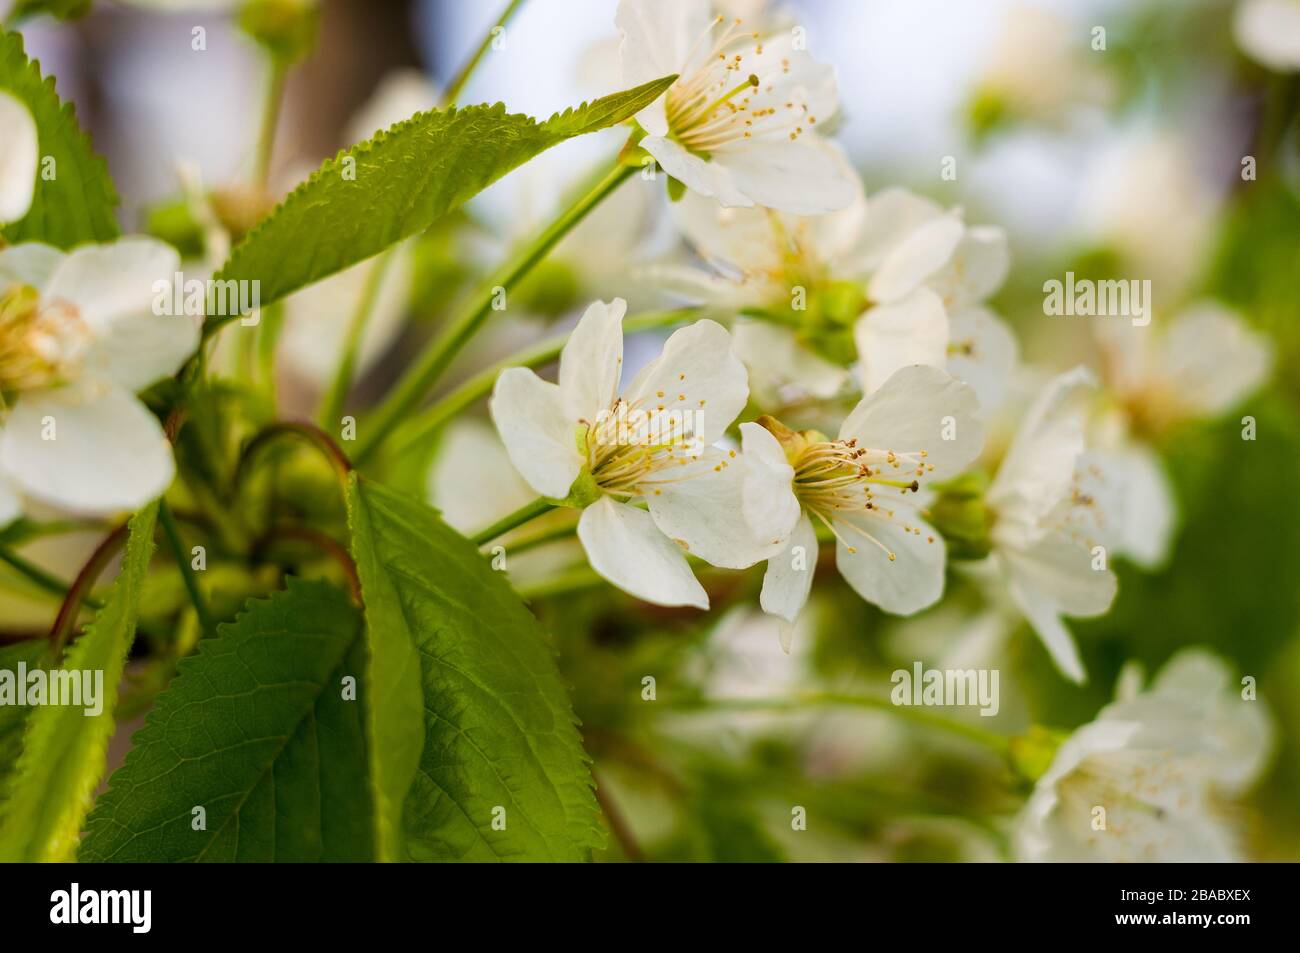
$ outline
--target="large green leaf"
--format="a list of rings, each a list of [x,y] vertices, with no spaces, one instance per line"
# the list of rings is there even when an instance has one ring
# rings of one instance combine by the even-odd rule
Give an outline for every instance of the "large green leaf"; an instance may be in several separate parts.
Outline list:
[[[0,816],[2,816],[7,787],[22,749],[24,729],[32,706],[6,703],[0,705]],[[49,642],[44,639],[28,639],[0,648],[0,672],[12,672],[15,679],[21,671],[31,671],[41,666]]]
[[[500,573],[494,572],[472,543],[455,533],[425,504],[352,474],[348,499],[354,552],[363,590],[373,683],[380,687],[369,710],[375,782],[379,798],[380,856],[386,860],[582,860],[602,841],[589,768],[572,709],[543,631]]]
[[[363,714],[365,649],[360,616],[343,593],[328,584],[290,579],[286,590],[253,602],[235,622],[221,625],[218,637],[202,640],[197,654],[181,661],[177,675],[133,739],[133,749],[90,816],[78,859],[93,861],[357,861],[373,859],[373,826]],[[343,681],[350,676],[357,691],[346,699]],[[199,806],[204,810],[203,825],[196,821]]]
[[[85,814],[105,769],[107,744],[114,730],[114,710],[125,661],[134,636],[140,595],[151,557],[157,509],[155,502],[132,517],[123,565],[102,609],[67,653],[60,671],[102,676],[97,714],[89,714],[84,706],[46,704],[35,707],[28,716],[23,745],[9,788],[0,829],[0,861],[62,861],[72,856]]]
[[[507,113],[503,104],[423,112],[329,159],[236,247],[218,276],[222,280],[258,280],[263,305],[374,255],[402,239],[422,231],[515,168],[562,141],[622,122],[655,100],[675,79],[671,76],[570,109],[541,123],[527,116]]]
[[[20,34],[0,30],[0,87],[25,103],[36,122],[42,161],[31,208],[24,218],[5,227],[0,233],[8,242],[40,241],[65,249],[81,243],[113,240],[120,233],[114,211],[119,201],[103,159],[95,153],[86,135],[79,129],[72,104],[61,104],[52,78],[43,79],[37,62],[28,62]]]

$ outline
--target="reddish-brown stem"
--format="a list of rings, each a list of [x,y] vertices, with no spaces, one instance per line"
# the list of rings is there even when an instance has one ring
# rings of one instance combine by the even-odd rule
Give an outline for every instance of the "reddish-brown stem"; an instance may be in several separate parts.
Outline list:
[[[322,550],[332,557],[341,567],[347,579],[349,592],[356,605],[362,605],[361,586],[355,563],[345,547],[328,535],[304,526],[278,526],[272,528],[255,543],[253,549],[254,558],[260,557],[264,550],[276,542],[283,540],[295,540],[308,543]]]
[[[112,558],[124,544],[128,534],[128,524],[124,523],[105,537],[81,569],[69,588],[50,631],[51,653],[55,659],[60,658],[86,597]]]

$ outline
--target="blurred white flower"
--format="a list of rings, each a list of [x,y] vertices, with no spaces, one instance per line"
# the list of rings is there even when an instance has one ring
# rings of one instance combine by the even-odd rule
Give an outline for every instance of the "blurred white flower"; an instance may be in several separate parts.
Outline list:
[[[1086,680],[1075,642],[1060,617],[1089,617],[1108,610],[1117,590],[1116,578],[1109,568],[1098,568],[1092,551],[1100,523],[1109,523],[1109,514],[1100,511],[1101,501],[1090,488],[1097,476],[1084,467],[1087,403],[1094,384],[1091,374],[1081,367],[1054,378],[1030,407],[985,497],[995,519],[991,532],[992,562],[1006,583],[1011,598],[1036,631],[1060,671],[1074,682]]]
[[[1154,295],[1161,301],[1174,301],[1198,276],[1214,233],[1216,216],[1222,195],[1196,163],[1205,156],[1204,148],[1181,133],[1142,122],[1126,130],[1107,146],[1090,169],[1078,195],[1079,227],[1090,242],[1119,254],[1126,267],[1152,282]]]
[[[1122,321],[1097,322],[1096,331],[1104,356],[1104,376],[1109,390],[1116,395],[1138,434],[1158,435],[1171,425],[1200,417],[1213,418],[1230,410],[1266,382],[1272,363],[1272,350],[1267,337],[1250,329],[1238,314],[1211,301],[1194,304],[1165,325],[1159,318],[1145,328]]]
[[[815,144],[817,125],[832,117],[838,108],[834,71],[796,47],[790,31],[766,37],[742,20],[710,15],[710,4],[693,0],[620,0],[615,22],[623,36],[621,50],[624,86],[632,87],[675,73],[680,77],[661,98],[638,114],[638,121],[648,134],[640,144],[672,178],[726,206],[764,206],[802,214],[816,214],[844,207],[852,200],[852,184]]]
[[[1233,30],[1237,43],[1248,56],[1274,71],[1289,72],[1300,70],[1300,4],[1293,0],[1240,0],[1234,11]]]
[[[34,120],[24,104],[9,94],[0,90],[0,167],[0,225],[20,220],[27,214],[33,198],[39,159],[38,134]]]
[[[1000,286],[1010,266],[1006,235],[999,227],[966,227],[958,211],[946,212],[934,203],[901,189],[887,189],[867,201],[844,153],[827,143],[821,149],[853,179],[855,198],[845,209],[819,216],[797,216],[762,210],[720,208],[714,203],[688,194],[674,206],[674,219],[697,253],[712,265],[713,273],[666,264],[649,271],[676,292],[717,306],[758,311],[767,318],[735,322],[736,351],[751,369],[758,392],[775,392],[786,385],[819,399],[834,396],[844,385],[855,348],[864,392],[870,393],[901,367],[919,363],[937,367],[972,385],[984,411],[997,405],[1017,356],[1016,340],[1004,323],[979,303]]]
[[[1260,702],[1240,697],[1223,662],[1204,650],[1188,649],[1171,658],[1148,691],[1120,699],[1103,709],[1095,720],[1079,728],[1061,745],[1016,822],[1015,843],[1018,858],[1025,861],[1227,862],[1241,859],[1232,829],[1217,799],[1242,793],[1261,772],[1271,747],[1271,724]]]
[[[0,526],[22,514],[21,494],[76,514],[97,515],[133,509],[162,494],[175,475],[171,447],[157,419],[132,395],[177,370],[198,345],[201,317],[157,313],[154,307],[159,281],[171,287],[180,264],[171,247],[150,239],[131,238],[100,246],[85,246],[67,254],[42,244],[23,244],[0,251]]]
[[[863,392],[873,392],[900,367],[918,363],[942,368],[974,387],[985,413],[1001,400],[1006,380],[1017,358],[1016,341],[1007,327],[981,303],[1001,286],[1010,268],[1006,231],[994,226],[966,226],[960,209],[945,211],[932,201],[899,188],[889,188],[869,198],[865,227],[856,249],[858,267],[868,275],[867,293],[874,306],[864,312],[854,328]]]
[[[1113,85],[1101,66],[1099,57],[1090,49],[1091,35],[1087,29],[1042,6],[1017,2],[1004,13],[1003,28],[988,53],[985,69],[975,83],[976,127],[991,125],[1004,118],[1029,120],[1054,125],[1062,124],[1070,107],[1107,104],[1114,95]]]
[[[762,423],[742,423],[745,476],[743,501],[746,519],[761,538],[783,543],[779,552],[769,557],[760,599],[763,610],[793,623],[808,598],[819,550],[812,520],[818,519],[837,539],[837,569],[860,596],[890,613],[911,614],[939,600],[944,586],[945,544],[920,515],[915,498],[923,483],[953,478],[978,456],[982,443],[982,426],[974,416],[977,402],[972,390],[934,367],[916,366],[901,369],[877,391],[860,402],[845,420],[835,441],[813,433],[794,433],[769,418]]]
[[[590,306],[566,343],[560,359],[558,384],[547,383],[525,368],[510,368],[498,378],[489,409],[515,468],[539,494],[551,498],[569,497],[584,507],[577,532],[593,568],[612,583],[639,598],[658,604],[708,607],[708,596],[689,568],[686,551],[716,566],[743,568],[759,560],[762,555],[740,511],[742,472],[734,452],[713,448],[749,398],[744,367],[731,353],[729,334],[715,322],[703,320],[672,333],[659,356],[644,367],[619,396],[623,353],[622,320],[627,306],[622,299]],[[644,499],[649,512],[630,504]]]
[[[1191,306],[1166,326],[1159,322],[1140,328],[1128,322],[1102,322],[1095,327],[1103,355],[1103,378],[1117,406],[1093,427],[1091,461],[1104,478],[1099,491],[1112,494],[1110,526],[1103,528],[1107,546],[1146,568],[1154,568],[1166,561],[1177,519],[1173,493],[1159,457],[1150,444],[1177,424],[1200,417],[1214,417],[1227,411],[1265,383],[1273,359],[1268,338],[1251,330],[1237,314],[1210,301]]]
[[[491,524],[535,499],[537,495],[514,468],[497,433],[487,423],[466,419],[454,421],[447,427],[428,475],[427,496],[451,527],[464,534],[472,533]],[[473,487],[475,492],[465,492],[465,487]]]

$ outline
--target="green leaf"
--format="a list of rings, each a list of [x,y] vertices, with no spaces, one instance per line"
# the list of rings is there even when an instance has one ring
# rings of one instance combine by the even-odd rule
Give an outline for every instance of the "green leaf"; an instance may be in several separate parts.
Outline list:
[[[105,770],[107,745],[114,729],[114,709],[125,662],[135,631],[139,599],[153,549],[153,533],[158,507],[154,502],[132,517],[123,565],[101,611],[67,653],[59,672],[88,673],[98,683],[98,713],[88,714],[85,705],[37,705],[29,715],[21,754],[15,768],[0,829],[0,861],[60,861],[70,859],[94,791]]]
[[[372,812],[362,711],[364,655],[360,616],[342,592],[324,583],[289,578],[288,588],[267,599],[251,601],[235,622],[219,626],[219,636],[200,641],[198,653],[180,662],[177,675],[134,738],[132,751],[91,814],[78,859],[85,861],[361,861],[373,859]],[[357,678],[356,700],[344,699],[344,677]],[[195,830],[195,807],[204,808],[206,829]]]
[[[6,797],[6,790],[23,747],[23,736],[31,706],[5,700],[0,706],[0,817]],[[0,673],[10,672],[16,680],[20,671],[20,663],[29,671],[41,666],[44,654],[50,643],[44,639],[26,639],[0,649]]]
[[[78,19],[88,13],[92,5],[92,0],[17,0],[10,10],[8,15],[11,22],[16,22],[42,14],[47,14],[60,20]]]
[[[561,113],[542,123],[521,114],[506,114],[504,104],[422,112],[325,162],[235,248],[218,276],[220,280],[259,280],[262,306],[377,254],[406,237],[417,234],[508,173],[559,142],[627,120],[660,96],[676,77],[667,77]]]
[[[354,556],[363,588],[373,684],[386,686],[369,709],[371,747],[378,798],[380,857],[391,860],[583,860],[602,840],[589,768],[572,709],[543,630],[500,574],[493,571],[474,545],[445,525],[435,512],[419,501],[354,475],[350,477],[349,508]],[[504,830],[493,827],[504,808]]]
[[[42,166],[38,175],[32,205],[26,217],[5,227],[0,233],[8,242],[40,241],[64,249],[83,243],[113,240],[120,233],[115,214],[118,197],[103,159],[94,152],[89,140],[77,125],[74,108],[59,101],[52,78],[43,79],[37,62],[28,62],[20,34],[0,30],[0,87],[26,104],[37,125]],[[43,174],[48,167],[54,176],[47,180]]]

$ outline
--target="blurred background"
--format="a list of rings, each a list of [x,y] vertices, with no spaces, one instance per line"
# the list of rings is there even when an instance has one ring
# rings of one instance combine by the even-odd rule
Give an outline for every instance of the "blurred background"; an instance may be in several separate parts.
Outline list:
[[[1064,681],[1024,625],[1006,634],[981,631],[977,588],[955,572],[943,605],[908,621],[883,616],[826,573],[787,655],[774,623],[756,611],[757,575],[727,577],[737,599],[706,617],[639,604],[609,588],[552,589],[534,605],[553,633],[615,827],[609,859],[1006,859],[1007,827],[1025,792],[987,750],[868,711],[691,711],[701,698],[775,698],[799,689],[881,688],[898,666],[989,659],[1003,671],[1001,713],[975,722],[1009,734],[1038,724],[1067,730],[1089,720],[1111,697],[1122,666],[1135,661],[1152,674],[1181,646],[1207,646],[1256,682],[1279,730],[1267,775],[1246,803],[1232,808],[1250,858],[1300,860],[1300,375],[1300,153],[1296,149],[1297,73],[1270,69],[1244,54],[1234,38],[1232,0],[793,0],[781,7],[807,31],[810,51],[837,68],[843,116],[835,130],[872,191],[900,184],[966,210],[966,221],[1005,226],[1014,252],[1011,276],[992,304],[1015,327],[1023,357],[1050,372],[1098,360],[1087,323],[1043,319],[1043,281],[1064,275],[1152,278],[1158,315],[1208,297],[1230,306],[1274,341],[1273,381],[1248,402],[1260,435],[1243,445],[1240,415],[1192,422],[1162,435],[1159,448],[1180,509],[1171,559],[1152,572],[1120,564],[1120,595],[1108,616],[1073,623],[1091,678],[1082,688]],[[67,24],[34,18],[21,27],[28,45],[107,157],[130,229],[152,228],[189,178],[213,186],[250,177],[268,67],[220,3],[97,3],[86,18]],[[496,0],[325,0],[315,51],[290,73],[271,176],[290,184],[328,155],[375,130],[356,118],[385,81],[405,69],[445,85],[500,12]],[[460,102],[500,101],[538,117],[619,88],[613,0],[528,0],[473,77]],[[575,174],[619,146],[619,132],[568,142],[472,202],[468,228],[418,262],[412,313],[437,315],[468,267],[490,261],[572,187]],[[570,318],[578,303],[562,283],[537,299],[547,325]],[[647,249],[665,247],[661,208],[629,220]],[[804,805],[817,823],[793,834],[790,805]],[[539,333],[526,323],[499,336],[516,344]],[[658,704],[642,703],[647,676],[654,679]],[[427,484],[437,503],[441,478],[436,463]],[[1257,175],[1243,179],[1244,156],[1257,158]],[[206,49],[192,49],[195,27],[205,30]]]

